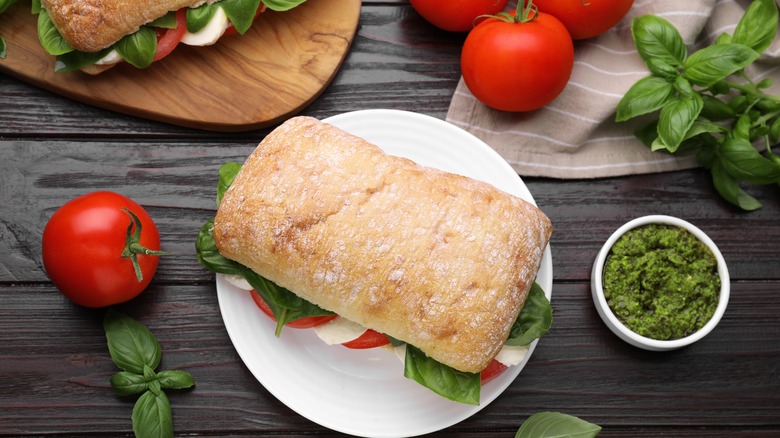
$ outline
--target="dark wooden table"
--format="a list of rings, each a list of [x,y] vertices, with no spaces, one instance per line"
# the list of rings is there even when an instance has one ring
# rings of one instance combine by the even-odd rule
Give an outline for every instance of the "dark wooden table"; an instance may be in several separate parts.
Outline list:
[[[524,179],[540,207],[550,216],[556,228],[552,239],[554,324],[517,380],[499,398],[476,415],[434,435],[444,437],[510,437],[527,417],[539,411],[563,411],[603,426],[602,436],[780,436],[780,207],[778,186],[763,186],[751,192],[765,203],[763,210],[741,214],[717,197],[704,170],[689,171],[596,180]],[[128,436],[132,401],[114,396],[107,380],[116,370],[107,353],[102,325],[103,310],[84,309],[66,300],[49,281],[41,263],[41,234],[48,218],[64,202],[80,194],[103,189],[120,192],[143,204],[158,224],[165,249],[174,253],[162,259],[155,279],[145,294],[117,308],[144,323],[156,334],[163,348],[163,367],[189,370],[198,384],[193,390],[170,393],[177,435],[326,436],[338,435],[300,416],[270,395],[241,362],[226,332],[219,312],[213,275],[201,268],[194,255],[194,239],[201,225],[214,214],[215,169],[226,160],[242,160],[268,131],[222,134],[175,127],[82,105],[0,74],[0,435]],[[610,332],[597,315],[590,296],[590,269],[597,252],[612,231],[631,218],[648,214],[672,214],[698,225],[720,246],[730,269],[733,290],[728,310],[715,332],[692,346],[669,353],[651,353],[629,346]],[[420,19],[405,1],[364,2],[358,33],[342,69],[325,93],[302,113],[321,118],[352,110],[383,108],[411,110],[443,119],[459,77],[459,49],[464,37],[435,30]]]

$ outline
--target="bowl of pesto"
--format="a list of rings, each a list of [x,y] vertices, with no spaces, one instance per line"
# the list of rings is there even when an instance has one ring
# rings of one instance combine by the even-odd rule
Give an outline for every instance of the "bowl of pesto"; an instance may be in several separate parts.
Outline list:
[[[638,217],[613,232],[598,254],[592,268],[591,283],[593,299],[600,317],[615,334],[625,341],[637,347],[653,351],[673,350],[693,343],[710,333],[719,322],[727,307],[730,291],[730,280],[725,260],[715,244],[705,233],[691,223],[675,217],[660,215]]]

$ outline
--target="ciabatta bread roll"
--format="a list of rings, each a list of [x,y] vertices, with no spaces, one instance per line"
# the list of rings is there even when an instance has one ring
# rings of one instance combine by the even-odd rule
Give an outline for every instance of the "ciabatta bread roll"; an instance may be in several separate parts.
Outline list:
[[[432,358],[461,371],[478,372],[485,368],[501,349],[535,279],[552,230],[550,220],[535,206],[485,183],[418,165],[407,159],[387,155],[375,145],[313,118],[295,117],[271,132],[248,158],[218,207],[214,225],[214,238],[221,254],[242,264],[309,301],[353,321],[416,346]]]
[[[112,45],[126,35],[136,32],[141,26],[159,18],[171,11],[175,11],[183,7],[196,7],[204,3],[204,0],[49,0],[41,0],[42,6],[48,13],[54,25],[63,37],[74,49],[85,52],[96,52]],[[215,0],[209,0],[209,4]]]

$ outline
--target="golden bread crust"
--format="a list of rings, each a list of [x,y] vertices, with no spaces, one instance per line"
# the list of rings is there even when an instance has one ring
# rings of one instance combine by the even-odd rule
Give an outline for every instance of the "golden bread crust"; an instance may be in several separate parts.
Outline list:
[[[214,238],[221,253],[314,303],[365,326],[415,345],[429,356],[456,369],[468,372],[479,372],[487,366],[501,348],[535,278],[553,227],[547,217],[535,206],[482,182],[418,165],[407,159],[386,155],[379,147],[311,117],[293,117],[269,134],[247,160],[220,204],[215,220]]]

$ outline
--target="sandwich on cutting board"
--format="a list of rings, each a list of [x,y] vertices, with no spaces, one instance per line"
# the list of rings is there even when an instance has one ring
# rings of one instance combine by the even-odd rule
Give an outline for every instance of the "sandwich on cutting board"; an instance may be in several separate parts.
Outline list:
[[[44,48],[58,59],[54,70],[61,71],[81,70],[90,74],[98,74],[122,62],[127,62],[138,68],[144,68],[165,57],[180,43],[199,46],[212,45],[224,35],[234,33],[244,34],[250,27],[257,16],[267,8],[278,11],[287,11],[306,0],[126,0],[33,0],[33,13],[38,13],[38,28],[39,38]]]
[[[273,310],[278,323],[286,313],[328,312],[412,346],[426,357],[457,371],[474,375],[478,392],[479,373],[494,361],[508,339],[517,335],[517,319],[525,305],[532,290],[553,228],[548,218],[538,207],[481,181],[421,166],[407,159],[386,154],[378,146],[310,117],[293,117],[269,134],[248,158],[231,181],[221,181],[216,218],[202,228],[197,245],[200,263],[216,273],[243,276]],[[478,399],[450,395],[445,388],[443,396],[468,403],[478,403]],[[296,295],[297,300],[283,295],[277,286]],[[312,307],[299,306],[301,300]]]

